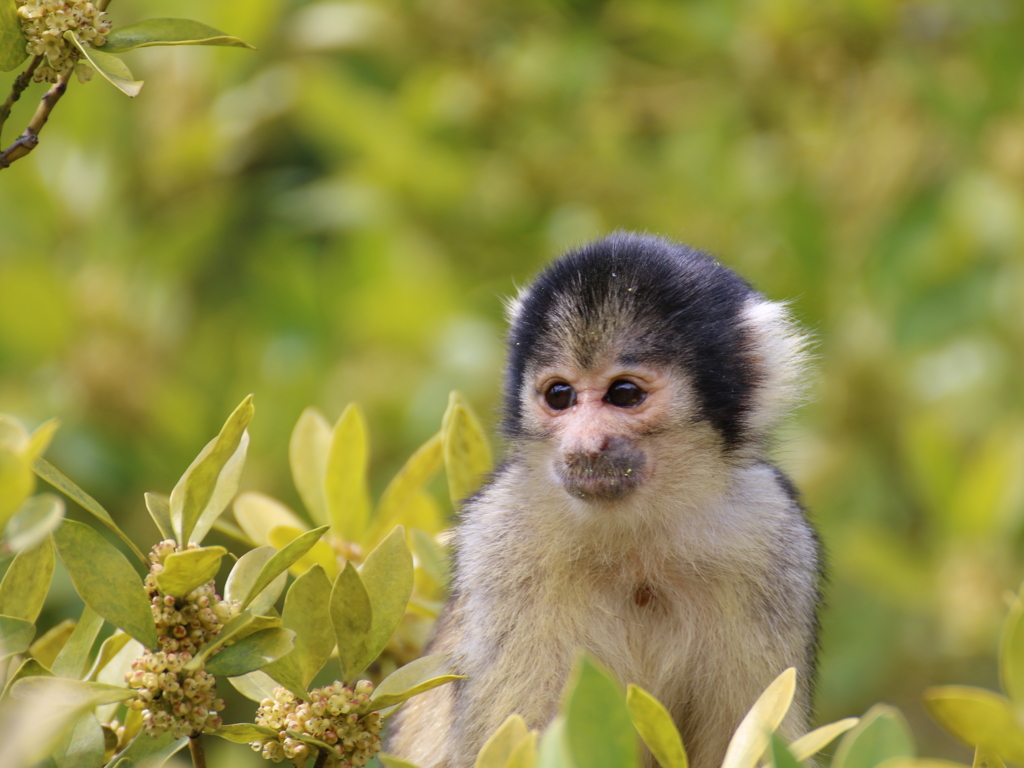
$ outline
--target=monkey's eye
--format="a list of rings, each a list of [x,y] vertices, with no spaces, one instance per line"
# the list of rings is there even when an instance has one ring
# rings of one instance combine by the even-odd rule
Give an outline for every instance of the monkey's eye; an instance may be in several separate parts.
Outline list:
[[[549,386],[544,395],[545,400],[549,407],[555,410],[563,410],[568,408],[575,404],[576,400],[576,391],[568,384],[559,382]]]
[[[646,392],[634,383],[626,380],[617,380],[611,384],[603,400],[617,407],[630,407],[640,404],[646,397]]]

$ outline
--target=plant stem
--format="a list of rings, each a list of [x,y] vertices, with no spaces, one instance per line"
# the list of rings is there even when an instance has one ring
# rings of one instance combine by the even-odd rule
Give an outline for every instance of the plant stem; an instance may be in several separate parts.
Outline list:
[[[206,768],[206,762],[204,746],[202,740],[202,735],[197,733],[189,736],[189,746],[193,764],[193,768]]]
[[[19,138],[9,147],[0,154],[0,169],[8,167],[13,162],[30,153],[39,143],[38,135],[48,118],[53,108],[65,92],[70,78],[74,72],[73,68],[59,77],[57,82],[44,95],[33,117],[28,126]]]
[[[3,126],[6,120],[10,115],[14,103],[20,98],[21,94],[29,84],[36,69],[43,59],[43,55],[37,55],[31,61],[27,69],[16,77],[12,86],[11,92],[0,108],[0,133],[2,133]]]
[[[329,756],[328,752],[322,750],[318,750],[318,755],[315,763],[313,768],[323,768]]]
[[[99,0],[96,4],[97,10],[101,12],[105,11],[111,0]]]

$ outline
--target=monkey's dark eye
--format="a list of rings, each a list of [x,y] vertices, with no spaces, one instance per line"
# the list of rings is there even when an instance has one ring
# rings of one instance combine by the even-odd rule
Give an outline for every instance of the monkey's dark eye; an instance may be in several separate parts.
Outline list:
[[[619,380],[612,383],[603,399],[607,402],[618,407],[630,407],[640,404],[646,397],[646,392],[634,383],[626,380]]]
[[[572,406],[576,401],[576,392],[571,386],[565,383],[554,383],[548,387],[544,395],[546,403],[554,410],[563,410]]]

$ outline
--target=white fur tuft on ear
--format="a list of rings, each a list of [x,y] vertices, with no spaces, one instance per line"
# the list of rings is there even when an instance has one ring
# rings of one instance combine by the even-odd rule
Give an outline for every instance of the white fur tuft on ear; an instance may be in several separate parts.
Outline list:
[[[528,287],[519,291],[518,295],[512,299],[512,297],[506,298],[503,302],[507,319],[510,326],[513,326],[518,320],[524,304],[530,293],[530,288]]]
[[[746,423],[755,435],[762,436],[776,424],[798,401],[803,393],[808,366],[808,350],[810,337],[802,333],[793,321],[785,304],[756,297],[749,300],[742,313],[743,322],[750,334],[750,354],[759,373]]]

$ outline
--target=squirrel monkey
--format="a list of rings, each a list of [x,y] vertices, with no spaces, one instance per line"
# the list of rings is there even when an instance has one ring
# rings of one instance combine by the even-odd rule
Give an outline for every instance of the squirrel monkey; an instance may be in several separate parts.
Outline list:
[[[798,394],[805,342],[781,305],[766,299],[730,270],[698,251],[660,238],[620,232],[574,250],[554,262],[511,303],[503,421],[508,454],[489,482],[465,504],[454,537],[452,592],[429,651],[450,653],[455,671],[468,677],[412,699],[397,716],[387,750],[427,768],[469,768],[483,743],[511,713],[519,713],[532,728],[544,728],[554,715],[577,647],[584,646],[625,684],[637,683],[670,710],[685,742],[692,768],[718,768],[736,725],[766,686],[789,665],[798,668],[798,693],[780,733],[792,739],[806,731],[815,665],[822,559],[818,541],[789,479],[766,458],[769,434]]]

